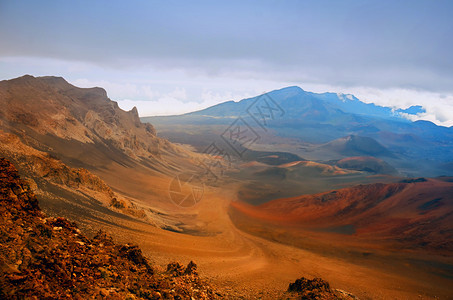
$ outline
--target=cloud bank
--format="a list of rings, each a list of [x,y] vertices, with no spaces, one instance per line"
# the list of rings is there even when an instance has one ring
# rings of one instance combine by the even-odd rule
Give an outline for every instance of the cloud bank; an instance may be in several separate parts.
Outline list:
[[[408,105],[422,105],[427,111],[418,117],[451,127],[453,118],[453,38],[453,1],[447,1],[353,1],[239,1],[217,2],[196,0],[190,2],[164,1],[89,1],[65,2],[52,0],[34,1],[0,1],[0,79],[7,79],[27,74],[36,75],[59,75],[80,86],[96,85],[105,87],[111,98],[129,107],[134,100],[143,115],[173,114],[200,108],[226,100],[235,100],[290,85],[297,85],[306,90],[318,92],[339,92],[353,94],[363,101],[405,109]]]

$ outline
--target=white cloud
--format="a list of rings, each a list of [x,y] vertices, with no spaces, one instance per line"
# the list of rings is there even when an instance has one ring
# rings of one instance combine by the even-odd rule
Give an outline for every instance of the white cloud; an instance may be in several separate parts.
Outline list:
[[[402,108],[404,109],[416,105],[421,105],[426,111],[425,113],[421,113],[416,116],[407,116],[411,121],[420,120],[427,120],[442,126],[453,126],[453,95],[446,95],[438,93],[405,89],[384,89],[380,90],[368,88],[358,88],[353,92],[362,102],[372,103],[397,109],[398,108]]]
[[[187,95],[183,89],[178,88],[171,92],[166,94],[161,94],[153,101],[136,100],[126,99],[117,101],[120,107],[125,110],[129,110],[136,106],[141,117],[146,116],[171,115],[180,114],[200,110],[228,100],[239,100],[254,96],[247,93],[236,93],[228,92],[222,93],[209,90],[203,90],[200,97],[202,101],[187,101]]]
[[[187,95],[186,90],[185,88],[181,88],[177,87],[175,90],[167,94],[167,97],[174,99],[182,100],[186,100],[187,99]]]
[[[445,126],[453,126],[453,92],[442,93],[411,89],[395,88],[383,88],[364,86],[332,85],[311,82],[307,79],[294,81],[280,77],[281,73],[270,73],[262,74],[251,71],[247,73],[234,72],[215,76],[204,76],[193,72],[177,70],[158,70],[147,68],[143,70],[122,70],[106,69],[95,65],[73,61],[64,61],[55,59],[2,57],[0,61],[0,79],[8,79],[28,74],[36,76],[51,75],[62,76],[74,85],[82,87],[104,87],[111,99],[117,101],[127,110],[136,105],[141,116],[171,114],[179,114],[201,109],[225,101],[232,100],[236,101],[261,94],[265,92],[291,85],[297,85],[307,91],[318,92],[329,92],[342,93],[345,99],[350,99],[349,94],[354,95],[362,101],[395,108],[407,108],[413,105],[422,105],[427,112],[414,116],[406,116],[412,120],[424,119]]]
[[[439,125],[450,127],[453,126],[453,94],[444,94],[420,90],[393,88],[383,89],[368,87],[353,87],[335,86],[316,84],[299,84],[303,89],[314,92],[335,92],[342,95],[342,99],[346,98],[350,99],[349,94],[353,95],[363,102],[368,103],[374,103],[377,105],[389,107],[396,109],[405,109],[417,105],[421,105],[426,111],[415,116],[406,114],[402,115],[413,121],[420,120],[427,120]]]
[[[142,87],[143,93],[147,99],[151,100],[161,95],[160,94],[158,91],[154,90],[149,86],[144,86]]]
[[[230,91],[222,92],[215,92],[211,90],[203,90],[202,94],[201,95],[201,99],[206,102],[217,104],[223,102],[232,100],[237,101],[255,96],[262,93],[257,93],[253,94],[246,92],[238,92],[234,93]]]
[[[129,100],[129,99],[117,101],[120,107],[124,110],[129,110],[136,106],[141,117],[146,116],[169,115],[182,114],[187,112],[199,110],[211,106],[207,103],[189,102],[184,102],[174,98],[165,96],[155,101],[145,101]]]

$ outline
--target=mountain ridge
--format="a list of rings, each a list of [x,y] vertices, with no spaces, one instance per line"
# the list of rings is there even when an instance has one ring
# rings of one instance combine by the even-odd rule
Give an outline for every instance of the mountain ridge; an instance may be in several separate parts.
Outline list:
[[[106,219],[112,216],[128,220],[134,218],[161,228],[170,228],[175,231],[182,231],[177,224],[184,224],[165,212],[174,208],[161,184],[183,170],[200,168],[197,163],[201,156],[156,135],[156,131],[151,124],[141,124],[136,107],[127,112],[120,109],[117,103],[109,99],[105,90],[101,88],[79,88],[68,83],[64,78],[51,76],[37,77],[27,75],[16,79],[0,81],[0,104],[5,108],[0,113],[0,154],[14,162],[20,170],[21,174],[31,182],[42,202],[44,211],[53,215],[62,215],[71,219],[90,219],[101,212]]]
[[[310,157],[316,160],[330,160],[346,158],[341,152],[331,151],[327,153],[319,146],[351,135],[369,139],[372,144],[380,144],[393,154],[387,162],[411,176],[436,176],[453,174],[453,170],[448,171],[443,166],[453,160],[453,127],[439,126],[429,121],[423,120],[412,121],[404,117],[404,114],[417,113],[423,108],[415,106],[399,110],[363,102],[351,95],[331,93],[317,93],[307,92],[298,87],[288,87],[236,102],[229,101],[198,111],[178,116],[142,117],[142,122],[151,122],[165,134],[167,131],[172,138],[182,134],[182,127],[192,128],[192,132],[201,131],[208,132],[222,126],[226,128],[237,118],[241,118],[253,127],[260,129],[265,124],[266,132],[270,130],[274,136],[284,139],[291,139],[309,144],[306,152],[295,146],[292,152],[303,157]],[[411,167],[411,161],[418,161],[418,168]],[[369,153],[354,153],[353,156],[363,156]],[[180,142],[177,138],[171,140]]]
[[[412,121],[404,117],[401,113],[405,113],[414,115],[417,113],[425,111],[423,107],[419,105],[413,105],[409,107],[396,109],[390,107],[378,105],[374,103],[367,103],[362,101],[353,95],[348,94],[328,92],[318,93],[306,91],[298,86],[289,86],[268,92],[267,92],[255,97],[245,98],[238,101],[228,100],[209,107],[204,109],[199,110],[182,114],[183,115],[211,115],[204,113],[210,112],[212,108],[220,108],[224,105],[228,105],[242,103],[248,104],[252,101],[264,95],[269,95],[272,99],[273,95],[287,97],[301,95],[307,95],[320,98],[319,99],[325,100],[333,104],[338,104],[339,99],[342,103],[350,104],[349,108],[343,106],[342,111],[364,115],[372,115],[379,117],[394,119],[397,119],[401,121],[411,122]],[[435,124],[436,126],[447,127],[445,126]],[[433,123],[433,122],[425,120],[419,120]],[[371,112],[374,110],[378,110],[378,112]],[[141,118],[147,118],[146,116]]]

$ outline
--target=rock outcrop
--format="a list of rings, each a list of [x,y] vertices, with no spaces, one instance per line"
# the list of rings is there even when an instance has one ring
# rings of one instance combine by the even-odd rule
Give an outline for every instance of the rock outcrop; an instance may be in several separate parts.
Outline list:
[[[138,113],[135,107],[129,112],[120,109],[117,103],[109,99],[105,90],[101,88],[79,88],[70,84],[60,77],[35,77],[27,75],[19,78],[0,82],[0,105],[5,108],[0,116],[4,127],[15,133],[20,133],[19,128],[26,131],[28,135],[32,135],[29,130],[33,130],[36,135],[50,135],[65,140],[73,140],[82,143],[99,144],[119,150],[128,156],[136,160],[159,157],[162,152],[172,151],[172,145],[168,141],[157,137],[154,127],[150,124],[141,124]],[[37,141],[46,140],[41,137]]]
[[[89,196],[104,204],[111,207],[133,216],[143,217],[144,213],[136,209],[132,203],[113,191],[103,180],[89,171],[83,168],[71,168],[56,158],[49,154],[35,149],[22,143],[19,137],[9,133],[5,133],[0,130],[0,152],[10,158],[24,174],[27,174],[29,183],[35,184],[35,180],[44,181],[60,187],[71,192],[78,193],[82,196]],[[42,193],[42,191],[36,186],[33,188],[35,193]]]
[[[21,180],[15,167],[8,161],[0,158],[0,298],[5,299],[154,299],[212,299],[217,297],[211,287],[197,276],[195,264],[191,261],[182,274],[175,274],[171,272],[157,271],[155,267],[151,266],[138,247],[133,245],[116,245],[110,237],[101,231],[93,238],[88,238],[78,229],[76,225],[63,218],[49,218],[40,210],[37,199],[27,184]]]
[[[288,291],[290,294],[290,298],[301,300],[336,300],[357,299],[355,296],[347,292],[340,290],[335,290],[331,288],[329,283],[324,280],[320,278],[315,278],[311,280],[303,277],[301,277],[294,282],[289,284]]]

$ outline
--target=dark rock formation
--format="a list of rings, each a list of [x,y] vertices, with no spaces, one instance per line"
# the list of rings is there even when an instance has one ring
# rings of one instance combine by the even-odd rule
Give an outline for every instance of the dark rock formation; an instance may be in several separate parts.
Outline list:
[[[303,277],[298,279],[293,283],[289,283],[288,292],[297,293],[297,299],[306,300],[312,300],[343,299],[337,295],[330,287],[329,283],[325,281],[320,278],[315,278],[310,280]]]

